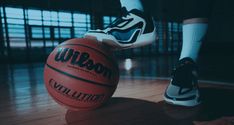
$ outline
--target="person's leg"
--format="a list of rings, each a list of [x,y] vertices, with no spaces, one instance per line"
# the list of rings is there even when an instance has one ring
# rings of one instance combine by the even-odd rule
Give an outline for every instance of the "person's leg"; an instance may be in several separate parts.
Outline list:
[[[142,11],[144,11],[143,6],[141,2],[141,0],[120,0],[121,6],[123,9],[124,7],[128,10],[126,11],[132,11],[130,10],[136,9]]]
[[[133,48],[150,44],[154,41],[156,40],[156,30],[152,17],[147,14],[144,11],[143,7],[140,0],[120,0],[122,8],[122,16],[118,18],[107,27],[103,30],[92,30],[86,33],[84,37],[86,38],[95,39],[98,41],[110,46],[114,49],[122,49]]]
[[[212,0],[208,0],[204,1],[200,0],[194,1],[196,0],[187,0],[185,6],[185,10],[186,14],[184,15],[185,19],[183,21],[183,43],[179,61],[175,69],[173,70],[172,79],[164,94],[164,98],[166,102],[171,104],[183,106],[195,106],[199,104],[200,104],[201,100],[200,99],[200,94],[198,89],[197,76],[197,68],[196,63],[199,51],[203,41],[203,39],[207,31],[208,24],[207,23],[207,19],[210,15],[213,1]]]
[[[201,45],[202,45],[203,39],[207,31],[208,25],[208,19],[206,18],[192,18],[190,19],[186,19],[183,21],[183,25],[182,29],[183,33],[183,39],[182,50],[180,56],[180,60],[184,58],[189,57],[193,59],[196,62]]]

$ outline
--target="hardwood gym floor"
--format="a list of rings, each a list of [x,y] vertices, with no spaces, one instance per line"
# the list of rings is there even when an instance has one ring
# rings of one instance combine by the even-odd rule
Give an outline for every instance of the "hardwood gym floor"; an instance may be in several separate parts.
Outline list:
[[[176,61],[176,58],[169,58],[165,59],[146,59],[124,60],[120,61],[121,78],[117,89],[112,99],[105,105],[97,110],[89,111],[68,111],[64,108],[56,103],[48,94],[44,86],[43,79],[43,70],[44,64],[40,63],[28,64],[0,64],[0,124],[3,125],[190,125],[196,123],[193,121],[207,121],[212,120],[226,116],[234,116],[234,103],[233,99],[234,95],[234,84],[231,84],[224,82],[201,80],[200,83],[203,102],[201,106],[193,108],[186,108],[168,105],[163,100],[162,95],[169,82],[169,77],[170,71]]]

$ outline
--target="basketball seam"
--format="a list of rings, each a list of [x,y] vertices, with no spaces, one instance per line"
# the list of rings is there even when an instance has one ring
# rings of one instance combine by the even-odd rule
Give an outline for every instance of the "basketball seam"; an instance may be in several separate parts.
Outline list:
[[[104,87],[109,87],[107,88],[115,87],[115,85],[109,85],[97,82],[85,79],[72,75],[66,72],[60,70],[53,67],[47,63],[47,65],[46,63],[47,67],[57,72],[70,77],[78,80],[85,81],[87,83],[97,85]]]

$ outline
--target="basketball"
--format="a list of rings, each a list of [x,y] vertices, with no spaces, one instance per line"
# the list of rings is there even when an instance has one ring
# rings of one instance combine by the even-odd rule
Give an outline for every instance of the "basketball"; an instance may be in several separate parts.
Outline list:
[[[56,102],[72,110],[89,110],[94,109],[100,106],[106,102],[113,94],[116,89],[119,79],[119,73],[118,66],[116,62],[113,58],[111,51],[109,51],[107,47],[103,46],[100,42],[93,40],[82,38],[74,38],[66,41],[56,47],[51,53],[47,59],[44,70],[44,81],[48,92]]]

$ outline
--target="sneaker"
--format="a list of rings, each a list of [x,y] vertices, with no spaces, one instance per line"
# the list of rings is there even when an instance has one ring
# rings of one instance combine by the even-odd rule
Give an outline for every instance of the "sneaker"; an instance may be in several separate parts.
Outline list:
[[[86,38],[94,39],[104,43],[116,49],[120,49],[133,48],[142,46],[150,44],[154,41],[156,40],[156,30],[152,17],[148,16],[143,12],[136,9],[134,9],[128,12],[126,8],[122,8],[122,16],[118,18],[103,30],[97,29],[99,30],[92,30],[87,32],[84,36]]]
[[[164,99],[167,103],[175,105],[191,107],[199,105],[201,103],[199,90],[198,86],[197,73],[197,68],[195,62],[190,58],[186,57],[186,58],[181,59],[175,69],[173,70],[171,82],[170,83],[166,90],[164,95]]]

